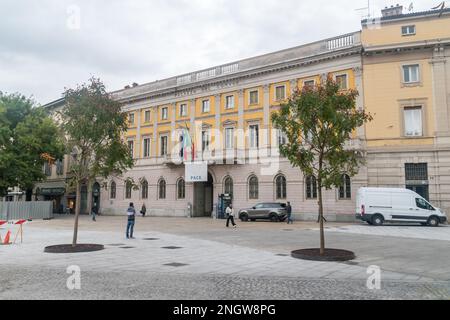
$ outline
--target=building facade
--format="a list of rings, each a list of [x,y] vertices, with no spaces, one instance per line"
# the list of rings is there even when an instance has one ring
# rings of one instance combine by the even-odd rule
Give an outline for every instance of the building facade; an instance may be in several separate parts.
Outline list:
[[[354,177],[343,176],[343,187],[324,192],[324,209],[329,220],[349,221],[354,219],[356,191],[362,186],[393,187],[406,187],[416,191],[446,211],[450,211],[450,65],[448,60],[450,51],[450,10],[446,10],[404,14],[401,6],[383,9],[381,18],[362,21],[362,31],[349,34],[142,85],[135,85],[112,93],[115,99],[121,102],[129,116],[130,128],[124,136],[136,161],[135,167],[122,177],[98,181],[92,186],[86,186],[84,201],[89,208],[93,202],[99,204],[101,214],[123,214],[131,201],[139,208],[144,202],[149,216],[214,216],[220,194],[230,194],[236,209],[250,207],[260,202],[291,202],[296,219],[317,219],[317,189],[314,177],[305,177],[278,154],[278,145],[283,142],[283,136],[271,126],[270,116],[294,90],[322,82],[330,75],[341,84],[341,90],[356,89],[360,94],[356,102],[357,108],[364,108],[374,116],[374,121],[355,131],[349,146],[363,152],[367,162]],[[184,161],[191,158],[193,153],[196,160],[208,162],[208,182],[186,182]],[[194,151],[188,155],[180,153],[182,142],[180,138],[187,129],[194,143]],[[129,178],[138,183],[139,189],[135,190],[129,182]]]
[[[450,212],[450,59],[450,9],[406,14],[395,14],[402,11],[402,7],[385,8],[382,18],[374,21],[363,20],[362,39],[364,50],[363,56],[364,108],[374,115],[374,121],[365,126],[366,139],[368,185],[376,187],[406,187],[415,191],[446,212]]]

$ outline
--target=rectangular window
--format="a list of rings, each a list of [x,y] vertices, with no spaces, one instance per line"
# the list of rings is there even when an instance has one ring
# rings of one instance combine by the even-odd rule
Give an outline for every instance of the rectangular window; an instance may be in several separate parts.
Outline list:
[[[231,96],[226,96],[226,109],[233,109],[234,107],[234,95],[229,95]]]
[[[278,128],[276,132],[277,136],[277,145],[278,147],[282,145],[286,144],[287,138],[286,140],[286,135],[279,129]]]
[[[404,36],[415,35],[416,33],[416,29],[415,25],[412,25],[408,26],[402,26],[402,35]]]
[[[303,86],[305,88],[313,88],[315,85],[315,80],[306,80],[308,81],[304,81]]]
[[[210,111],[210,103],[209,99],[207,100],[203,100],[202,103],[202,113],[209,113]]]
[[[131,157],[134,157],[134,141],[132,140],[128,140],[128,147]]]
[[[407,65],[403,66],[403,82],[406,83],[414,83],[419,82],[419,65],[417,64],[413,64],[415,65]]]
[[[163,107],[161,110],[162,114],[161,112],[161,116],[162,120],[167,120],[168,118],[168,109],[167,107]]]
[[[64,164],[63,160],[57,160],[56,163],[56,171],[57,175],[63,175],[64,171]]]
[[[259,94],[258,90],[254,90],[249,92],[249,103],[250,105],[254,105],[259,103]]]
[[[160,139],[160,144],[161,142],[160,149],[160,155],[162,156],[166,156],[168,153],[168,136],[161,136]]]
[[[146,110],[144,114],[144,121],[145,123],[149,123],[150,121],[150,114],[151,116],[150,110]]]
[[[179,111],[179,115],[180,117],[184,117],[187,116],[187,105],[185,104],[181,104],[180,107]]]
[[[337,75],[336,78],[336,82],[339,86],[339,89],[342,90],[346,90],[348,89],[347,80],[347,75],[345,74],[341,75]]]
[[[134,125],[135,121],[134,113],[130,113],[129,116],[129,123],[130,125]]]
[[[419,181],[423,181],[428,180],[428,164],[426,163],[405,163],[405,180],[408,181],[413,181],[411,180]]]
[[[150,138],[147,137],[143,139],[143,154],[144,158],[146,158],[150,157]]]
[[[249,147],[252,148],[258,148],[259,146],[259,126],[257,125],[250,125],[249,128]]]
[[[234,147],[234,128],[226,128],[225,131],[225,148],[228,149],[233,149]]]
[[[45,162],[44,165],[44,174],[47,176],[51,176],[52,174],[52,168],[50,163],[49,162]]]
[[[202,151],[207,151],[209,150],[210,142],[210,136],[209,131],[205,130],[206,131],[202,131]]]
[[[286,93],[285,86],[283,85],[279,86],[278,85],[275,89],[275,100],[277,101],[281,101],[285,99],[286,97]]]
[[[405,136],[412,137],[418,136],[422,136],[423,135],[422,112],[422,108],[420,107],[406,107],[404,110],[404,118]]]

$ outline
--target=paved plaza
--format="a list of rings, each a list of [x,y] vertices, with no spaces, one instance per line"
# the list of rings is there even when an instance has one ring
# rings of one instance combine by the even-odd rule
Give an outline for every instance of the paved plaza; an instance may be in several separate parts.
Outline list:
[[[362,224],[327,223],[326,239],[328,247],[348,249],[356,253],[358,259],[347,263],[305,261],[292,258],[289,253],[295,249],[317,247],[319,236],[317,224],[310,222],[297,222],[293,225],[266,222],[240,223],[237,229],[224,227],[225,221],[208,219],[163,218],[138,217],[135,232],[136,239],[126,240],[124,232],[125,222],[123,217],[99,217],[95,223],[87,217],[80,217],[79,243],[99,243],[105,245],[105,250],[91,253],[67,254],[48,254],[43,251],[45,246],[71,242],[73,217],[62,216],[50,221],[33,221],[24,226],[24,243],[0,247],[0,299],[228,299],[450,299],[450,227],[394,226],[373,227]],[[72,265],[79,266],[81,271],[81,290],[67,290],[66,282],[69,275],[65,270]],[[381,267],[381,290],[369,290],[366,285],[368,277],[367,268],[373,265]]]

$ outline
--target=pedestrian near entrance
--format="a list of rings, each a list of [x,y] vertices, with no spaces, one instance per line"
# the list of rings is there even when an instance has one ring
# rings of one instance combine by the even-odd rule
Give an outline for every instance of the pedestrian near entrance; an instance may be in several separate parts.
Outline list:
[[[227,219],[226,225],[227,229],[229,226],[230,220],[232,224],[236,229],[236,224],[234,220],[234,215],[235,213],[233,208],[231,204],[230,203],[226,209]]]
[[[146,207],[144,203],[141,208],[140,212],[142,215],[142,217],[145,217],[146,213]]]
[[[290,202],[287,202],[286,210],[287,212],[287,224],[293,224],[292,213],[292,208]]]
[[[96,221],[97,209],[97,207],[95,203],[94,206],[92,208],[91,212],[92,216],[92,220],[95,221]]]
[[[129,205],[129,207],[127,210],[127,219],[126,238],[129,239],[134,239],[133,234],[134,227],[135,223],[135,217],[136,213],[133,202],[132,204],[131,202]]]

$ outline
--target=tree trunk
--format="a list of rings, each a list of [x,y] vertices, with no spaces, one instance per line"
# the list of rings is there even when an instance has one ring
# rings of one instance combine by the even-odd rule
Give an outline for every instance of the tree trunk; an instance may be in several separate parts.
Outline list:
[[[320,255],[324,255],[325,251],[325,245],[324,228],[324,224],[323,207],[322,190],[321,181],[319,178],[318,183],[318,198],[319,210],[320,230]]]
[[[74,248],[77,244],[78,224],[79,216],[81,208],[81,186],[79,182],[77,182],[76,187],[76,197],[75,216],[74,228],[72,245]]]

